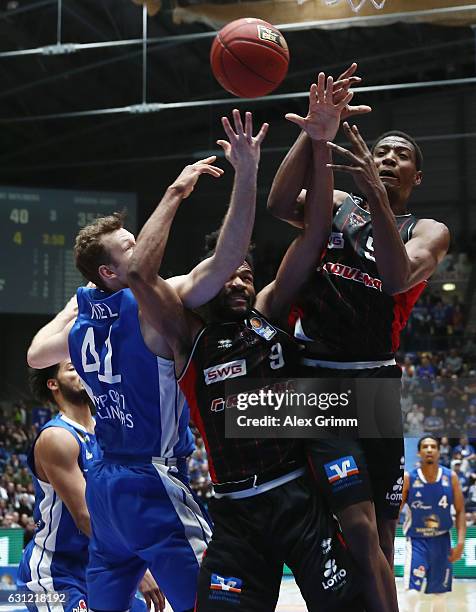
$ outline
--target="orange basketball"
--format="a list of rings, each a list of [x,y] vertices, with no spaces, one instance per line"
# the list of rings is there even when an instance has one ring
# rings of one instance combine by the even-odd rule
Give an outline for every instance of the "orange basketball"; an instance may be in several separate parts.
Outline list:
[[[274,90],[284,79],[288,70],[289,58],[289,53],[286,41],[280,32],[272,25],[262,20],[253,18],[242,18],[228,24],[218,32],[211,49],[210,58],[211,65],[214,76],[224,89],[237,96],[253,98],[263,96]]]

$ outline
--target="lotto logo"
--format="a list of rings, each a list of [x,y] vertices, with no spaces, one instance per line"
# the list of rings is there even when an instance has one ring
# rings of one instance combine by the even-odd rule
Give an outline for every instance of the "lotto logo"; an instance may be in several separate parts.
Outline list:
[[[324,566],[324,580],[322,581],[322,585],[325,590],[332,589],[336,587],[345,579],[346,575],[346,569],[338,569],[334,558],[327,560]]]
[[[413,572],[414,575],[419,578],[424,578],[426,573],[425,568],[424,566],[420,565],[419,567],[414,569]]]
[[[210,590],[214,590],[225,591],[236,593],[241,593],[242,580],[234,577],[223,577],[216,574],[212,574],[211,579],[210,586]]]
[[[247,374],[246,364],[246,360],[243,359],[213,366],[208,368],[203,371],[205,379],[205,384],[208,385],[232,378],[243,376]]]
[[[324,465],[328,481],[331,483],[347,478],[347,477],[359,474],[359,470],[353,457],[354,456],[347,456],[339,459],[335,462],[331,462]]]

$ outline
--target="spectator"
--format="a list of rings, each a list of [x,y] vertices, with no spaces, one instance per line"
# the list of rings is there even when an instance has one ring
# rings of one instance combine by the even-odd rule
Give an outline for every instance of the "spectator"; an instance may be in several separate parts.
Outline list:
[[[444,420],[439,416],[438,416],[436,408],[432,408],[429,416],[425,418],[423,423],[423,427],[425,431],[434,435],[441,435],[445,428]]]
[[[440,445],[440,463],[446,467],[450,467],[452,450],[449,442],[448,437],[445,436],[441,438]]]
[[[470,443],[469,445],[468,437],[464,436],[459,439],[459,443],[454,449],[454,453],[459,453],[462,459],[467,459],[468,461],[476,459],[476,455],[474,447]]]
[[[456,459],[452,461],[452,468],[456,474],[460,482],[464,497],[466,501],[468,490],[468,479],[461,469],[462,463],[461,459]]]
[[[451,374],[461,374],[463,366],[463,359],[458,353],[456,349],[451,349],[448,355],[445,360],[445,366]]]

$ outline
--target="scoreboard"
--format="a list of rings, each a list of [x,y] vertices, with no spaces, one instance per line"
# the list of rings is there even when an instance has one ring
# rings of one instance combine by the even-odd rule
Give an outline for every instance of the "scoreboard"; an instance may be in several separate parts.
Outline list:
[[[136,194],[8,187],[0,187],[0,313],[18,313],[51,314],[58,312],[75,292],[78,286],[84,284],[84,280],[74,265],[73,251],[74,241],[79,229],[96,218],[123,210],[127,211],[126,225],[134,232],[136,225],[137,199]]]

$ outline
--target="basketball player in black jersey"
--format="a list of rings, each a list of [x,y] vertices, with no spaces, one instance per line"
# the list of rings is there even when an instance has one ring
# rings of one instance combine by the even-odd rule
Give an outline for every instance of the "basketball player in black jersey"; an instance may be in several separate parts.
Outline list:
[[[330,156],[324,141],[337,129],[341,110],[353,95],[346,95],[337,105],[332,98],[332,77],[326,82],[323,73],[311,88],[310,101],[319,117],[319,136],[312,143],[314,174],[320,180],[311,185],[305,219],[305,231],[293,243],[284,257],[274,282],[255,295],[252,263],[246,260],[230,278],[216,298],[209,304],[207,321],[186,310],[174,289],[157,275],[169,229],[177,206],[157,209],[140,233],[129,269],[129,282],[144,315],[167,340],[174,354],[176,372],[191,408],[192,416],[205,442],[216,498],[211,504],[214,533],[200,572],[196,611],[221,612],[239,608],[248,612],[272,612],[276,607],[284,561],[290,566],[310,610],[358,612],[362,607],[359,601],[359,586],[334,522],[319,500],[314,487],[305,473],[305,453],[301,443],[288,439],[230,439],[225,437],[225,411],[234,398],[227,393],[226,383],[238,381],[251,386],[264,379],[286,380],[296,373],[298,347],[294,340],[276,324],[288,310],[293,298],[318,261],[320,248],[325,246],[330,228],[332,212],[332,172],[326,166]],[[245,128],[236,110],[234,116],[237,135],[225,121],[224,126],[230,141],[244,132],[253,149],[251,114],[247,112]],[[235,147],[221,141],[226,157],[233,165]],[[259,148],[249,161],[258,167]]]
[[[352,174],[361,195],[357,196],[340,191],[333,191],[334,209],[333,224],[327,250],[292,315],[296,336],[306,341],[303,375],[318,377],[367,378],[396,379],[391,395],[376,391],[369,409],[393,422],[397,433],[401,425],[398,381],[401,375],[393,357],[399,342],[399,335],[425,283],[447,251],[449,244],[449,232],[445,226],[430,219],[417,220],[406,208],[413,189],[422,182],[422,157],[419,147],[411,137],[401,132],[389,132],[378,138],[371,153],[356,127],[344,123],[344,131],[352,146],[351,152],[330,142],[329,148],[345,157],[349,165],[330,164],[331,169]],[[320,440],[312,444],[310,455],[318,485],[324,491],[338,517],[354,558],[365,572],[366,604],[369,611],[398,610],[393,573],[393,542],[399,503],[401,498],[403,442],[401,436],[390,439]],[[268,207],[272,213],[294,225],[302,226],[302,204],[306,209],[306,182],[310,164],[310,137],[314,119],[311,111],[305,119],[290,115],[286,117],[302,127],[302,132],[278,170],[269,196]],[[354,474],[347,474],[343,462],[351,462]],[[340,470],[338,480],[331,478],[333,467]],[[380,603],[383,593],[388,598],[384,608]]]

